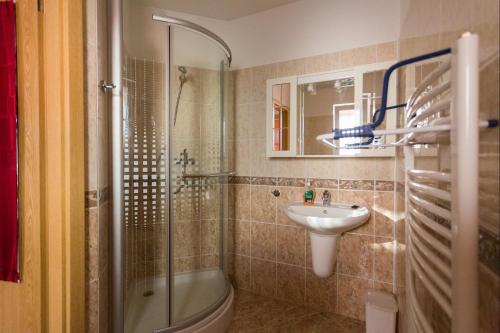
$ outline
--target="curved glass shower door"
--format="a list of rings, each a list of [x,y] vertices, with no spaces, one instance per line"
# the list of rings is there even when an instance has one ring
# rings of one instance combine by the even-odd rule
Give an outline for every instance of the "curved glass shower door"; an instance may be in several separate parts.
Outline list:
[[[170,31],[170,164],[170,196],[171,204],[170,219],[173,230],[171,259],[173,263],[172,272],[171,314],[174,324],[194,318],[201,313],[209,311],[226,297],[230,285],[224,272],[224,249],[227,224],[227,148],[225,130],[227,106],[225,102],[225,82],[227,78],[227,58],[220,46],[200,34],[172,25]]]
[[[124,331],[128,333],[171,332],[198,322],[213,312],[226,300],[231,288],[227,277],[228,197],[228,129],[234,128],[228,122],[231,81],[228,69],[228,56],[210,33],[199,27],[200,33],[188,25],[183,27],[160,20],[152,20],[139,28],[135,21],[136,10],[128,1],[124,9],[124,35],[122,84],[123,106],[122,136],[123,174],[123,217],[121,223],[123,234],[123,319]]]

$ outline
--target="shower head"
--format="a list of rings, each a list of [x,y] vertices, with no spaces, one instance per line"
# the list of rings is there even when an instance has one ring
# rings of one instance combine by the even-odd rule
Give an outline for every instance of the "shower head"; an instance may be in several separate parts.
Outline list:
[[[182,66],[179,66],[178,69],[181,73],[180,77],[179,75],[179,79],[182,85],[183,84],[187,81],[187,71],[186,67]]]

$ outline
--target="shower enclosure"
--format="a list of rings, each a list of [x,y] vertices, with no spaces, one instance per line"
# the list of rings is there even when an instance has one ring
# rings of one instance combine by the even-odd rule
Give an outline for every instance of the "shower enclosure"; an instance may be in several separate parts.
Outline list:
[[[168,332],[208,326],[223,328],[225,324],[207,324],[209,319],[224,314],[227,322],[231,312],[232,288],[228,278],[229,210],[228,179],[231,174],[229,136],[232,129],[231,120],[232,84],[229,69],[232,51],[219,37],[202,27],[190,22],[144,11],[140,12],[126,0],[122,6],[120,0],[111,0],[112,79],[116,86],[113,90],[112,105],[113,169],[113,238],[112,319],[114,332]]]

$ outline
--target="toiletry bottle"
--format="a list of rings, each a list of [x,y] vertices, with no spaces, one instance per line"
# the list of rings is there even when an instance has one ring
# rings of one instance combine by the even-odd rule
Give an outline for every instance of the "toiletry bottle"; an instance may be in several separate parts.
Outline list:
[[[315,192],[313,188],[311,187],[309,179],[306,179],[305,189],[304,196],[304,205],[314,205],[315,196]]]

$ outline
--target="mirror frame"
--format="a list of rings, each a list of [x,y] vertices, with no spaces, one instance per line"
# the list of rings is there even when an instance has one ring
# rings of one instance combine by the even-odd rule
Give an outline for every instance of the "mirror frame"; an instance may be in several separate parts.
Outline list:
[[[365,157],[394,157],[396,154],[396,149],[392,147],[380,149],[360,149],[357,154],[349,155],[307,155],[301,154],[301,147],[304,136],[303,129],[298,127],[304,122],[299,118],[301,115],[298,110],[297,101],[298,85],[303,84],[328,81],[348,77],[354,77],[355,86],[354,97],[354,103],[356,108],[362,109],[363,79],[364,73],[388,69],[395,62],[391,61],[363,65],[332,71],[285,77],[267,80],[266,113],[266,157],[288,157],[311,158],[342,158]],[[272,125],[273,121],[272,98],[272,86],[281,83],[289,83],[291,88],[290,96],[291,100],[290,111],[290,151],[273,151]],[[388,101],[388,105],[393,105],[397,103],[397,76],[392,76],[389,84]],[[388,127],[396,128],[397,124],[397,118],[396,109],[391,112],[387,112],[385,121]],[[390,141],[396,138],[389,136],[385,140]]]

